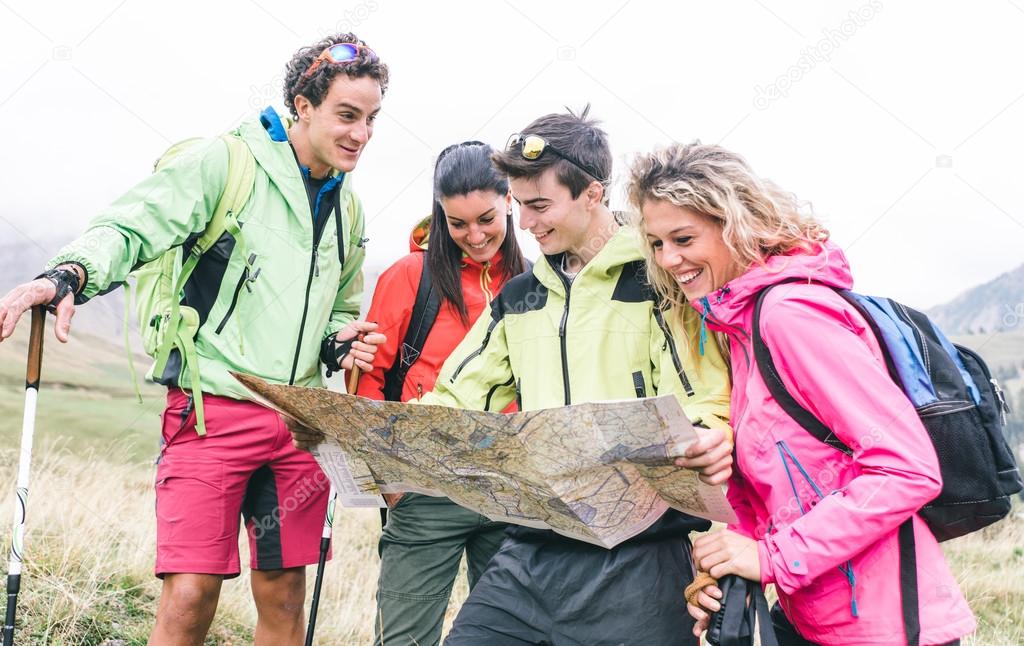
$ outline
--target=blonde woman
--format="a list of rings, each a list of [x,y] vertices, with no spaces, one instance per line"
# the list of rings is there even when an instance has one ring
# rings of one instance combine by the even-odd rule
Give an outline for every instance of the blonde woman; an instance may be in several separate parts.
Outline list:
[[[780,602],[771,610],[776,632],[782,644],[956,644],[976,623],[932,533],[915,511],[938,494],[942,482],[934,448],[906,395],[889,377],[879,345],[863,317],[832,288],[852,288],[853,280],[846,258],[819,222],[790,195],[754,173],[741,157],[716,145],[676,144],[636,159],[628,188],[646,244],[649,275],[660,295],[672,303],[673,316],[700,318],[700,335],[689,344],[698,353],[718,335],[730,355],[736,460],[727,495],[740,521],[694,541],[693,562],[716,578],[730,573],[777,587]],[[770,292],[764,299],[760,330],[788,390],[854,452],[851,458],[814,438],[782,409],[761,379],[752,351],[751,330],[755,301],[762,288],[789,280],[798,281]],[[919,635],[901,608],[898,527],[911,517],[916,547]],[[720,590],[710,585],[688,607],[698,635],[719,606]]]

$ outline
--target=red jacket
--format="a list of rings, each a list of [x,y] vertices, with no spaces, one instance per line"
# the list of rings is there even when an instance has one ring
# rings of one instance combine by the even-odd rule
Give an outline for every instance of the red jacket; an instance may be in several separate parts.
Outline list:
[[[379,278],[366,320],[378,322],[378,330],[387,336],[387,341],[377,348],[372,371],[361,376],[356,395],[382,401],[386,371],[393,365],[398,349],[406,335],[416,297],[427,246],[428,219],[416,226],[410,237],[411,253],[394,263]],[[462,340],[476,320],[510,277],[499,275],[500,251],[489,263],[480,264],[467,257],[463,257],[462,274],[462,289],[468,313],[468,324],[464,325],[457,311],[444,301],[424,345],[420,357],[407,373],[401,396],[402,402],[420,398],[422,394],[432,390],[443,363]]]

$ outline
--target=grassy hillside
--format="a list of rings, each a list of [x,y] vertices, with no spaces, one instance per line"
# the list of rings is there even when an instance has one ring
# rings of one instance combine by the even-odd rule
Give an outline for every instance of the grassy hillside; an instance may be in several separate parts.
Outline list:
[[[155,540],[152,485],[163,390],[148,384],[143,389],[145,404],[136,404],[123,349],[97,338],[76,335],[68,345],[58,344],[48,329],[46,339],[26,544],[27,561],[19,607],[20,644],[144,645],[154,618],[159,583],[152,575]],[[981,624],[979,633],[965,642],[979,646],[1024,645],[1024,511],[1014,517],[988,530],[945,544],[951,566]],[[334,559],[328,566],[318,629],[318,644],[363,644],[371,642],[378,557],[379,518],[375,510],[339,510]],[[0,345],[0,472],[0,522],[10,518],[21,420],[27,325],[22,325],[17,337]],[[246,576],[227,582],[208,644],[251,644],[255,613]],[[1024,344],[1015,338],[999,336],[979,347],[978,338],[967,342],[991,358],[1024,356]],[[465,585],[460,583],[449,609],[448,626],[466,594]],[[8,527],[0,524],[3,551],[7,549]],[[136,362],[141,373],[149,365],[144,356]],[[248,559],[245,540],[239,542],[244,563]]]
[[[139,374],[143,403],[138,403],[128,371],[127,351],[107,340],[84,334],[76,334],[73,326],[71,340],[65,345],[57,341],[48,324],[45,338],[41,389],[38,406],[37,437],[40,444],[59,439],[74,451],[94,449],[100,454],[113,450],[137,463],[155,457],[158,445],[159,417],[164,405],[165,389],[143,381],[142,377],[151,361],[143,355],[134,357]],[[28,320],[23,320],[12,338],[0,344],[0,441],[7,446],[16,445],[20,438],[28,336]]]

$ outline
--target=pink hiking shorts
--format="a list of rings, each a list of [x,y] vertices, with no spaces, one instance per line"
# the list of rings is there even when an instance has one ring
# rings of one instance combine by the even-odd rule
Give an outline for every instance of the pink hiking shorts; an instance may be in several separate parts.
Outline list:
[[[248,533],[252,570],[274,570],[317,563],[330,482],[309,453],[293,448],[290,434],[277,413],[258,404],[206,394],[203,399],[207,434],[201,437],[195,431],[195,413],[188,393],[171,387],[163,415],[162,444],[156,475],[157,550],[155,572],[158,577],[171,573],[219,574],[229,578],[240,574],[238,536],[241,515]]]

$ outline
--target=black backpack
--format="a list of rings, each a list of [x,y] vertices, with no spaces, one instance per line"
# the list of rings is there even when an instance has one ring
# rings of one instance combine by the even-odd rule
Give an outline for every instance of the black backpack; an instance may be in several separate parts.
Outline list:
[[[927,316],[891,299],[864,296],[850,291],[832,288],[863,315],[878,340],[891,378],[909,396],[937,453],[943,484],[941,493],[918,511],[939,542],[971,533],[1004,518],[1011,509],[1011,497],[1024,487],[1018,467],[1002,431],[1009,410],[1002,392],[982,358],[968,348],[951,343]],[[753,348],[761,376],[776,402],[813,437],[851,456],[852,450],[841,443],[821,421],[798,403],[786,389],[760,331],[761,304],[770,290],[787,281],[764,288],[757,297],[752,324]],[[904,621],[909,645],[917,645],[919,634],[915,547],[911,518],[899,527],[900,569]]]
[[[440,306],[440,296],[433,285],[426,256],[424,252],[421,274],[407,332],[393,364],[385,373],[385,382],[383,392],[386,401],[400,402],[404,382],[410,368],[419,358],[426,340],[439,312]]]

